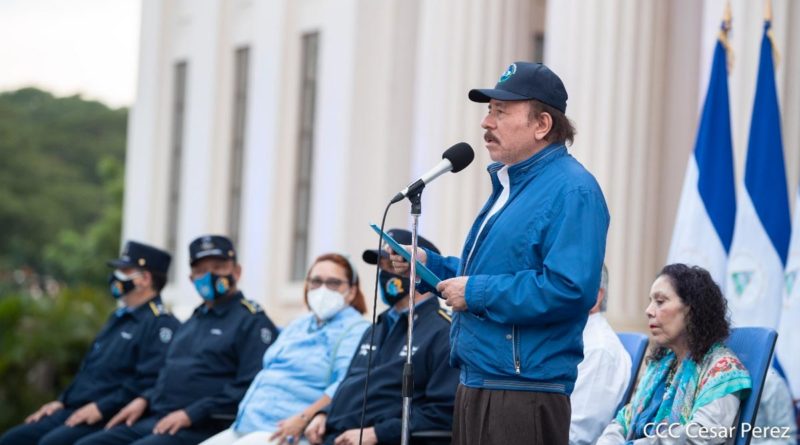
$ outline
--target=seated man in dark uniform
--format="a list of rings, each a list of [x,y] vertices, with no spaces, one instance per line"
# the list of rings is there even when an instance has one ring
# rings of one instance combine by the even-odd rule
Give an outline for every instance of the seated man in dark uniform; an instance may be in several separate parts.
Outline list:
[[[0,437],[1,445],[71,444],[82,437],[100,430],[115,413],[142,392],[152,387],[163,364],[167,348],[180,324],[162,305],[159,293],[165,284],[171,257],[167,252],[130,240],[125,246],[120,258],[108,263],[115,268],[110,277],[111,294],[122,304],[110,317],[93,342],[74,380],[56,401],[49,402],[27,418],[24,424],[13,428]]]
[[[370,265],[380,261],[379,283],[382,299],[391,307],[379,316],[375,328],[374,345],[370,345],[372,328],[365,332],[345,377],[338,388],[328,408],[317,414],[306,428],[305,435],[312,444],[358,444],[365,381],[367,372],[368,352],[372,349],[372,369],[370,374],[362,445],[400,443],[402,407],[402,374],[407,352],[407,332],[410,279],[386,271],[392,268],[385,253],[367,249],[362,257]],[[415,319],[412,349],[412,362],[414,366],[414,380],[409,431],[434,430],[451,430],[454,401],[459,376],[458,371],[449,367],[449,341],[450,317],[439,305],[438,299],[430,293],[416,294]],[[388,233],[402,244],[411,244],[411,232],[394,228]],[[423,237],[419,237],[419,245],[438,252],[437,248]]]
[[[241,274],[241,267],[236,261],[234,246],[229,239],[221,236],[203,236],[190,243],[191,279],[203,301],[175,337],[167,353],[166,362],[154,387],[142,393],[109,421],[106,431],[93,434],[79,441],[79,445],[114,444],[197,444],[228,427],[231,420],[214,419],[215,415],[226,414],[235,415],[238,405],[261,366],[262,355],[277,335],[276,327],[256,303],[246,299],[236,286]]]

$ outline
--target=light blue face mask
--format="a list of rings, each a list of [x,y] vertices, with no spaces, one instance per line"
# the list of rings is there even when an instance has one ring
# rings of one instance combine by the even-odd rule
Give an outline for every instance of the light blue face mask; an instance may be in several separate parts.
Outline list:
[[[210,272],[208,272],[193,281],[196,289],[202,298],[207,301],[211,301],[226,295],[233,285],[234,281],[233,275],[221,276]]]

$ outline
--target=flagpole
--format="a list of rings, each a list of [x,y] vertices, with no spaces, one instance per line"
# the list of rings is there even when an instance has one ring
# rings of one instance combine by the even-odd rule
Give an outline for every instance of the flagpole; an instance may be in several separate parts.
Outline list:
[[[773,63],[774,69],[777,69],[780,63],[781,57],[780,53],[775,42],[774,34],[772,28],[772,18],[773,20],[772,4],[771,0],[765,0],[764,13],[764,17],[765,25],[767,28],[766,34],[769,39],[772,50],[773,59]]]
[[[726,56],[726,67],[729,75],[733,68],[733,62],[734,56],[732,47],[729,42],[728,35],[731,29],[732,20],[732,16],[730,0],[728,0],[723,13],[723,17],[718,38],[725,50]]]

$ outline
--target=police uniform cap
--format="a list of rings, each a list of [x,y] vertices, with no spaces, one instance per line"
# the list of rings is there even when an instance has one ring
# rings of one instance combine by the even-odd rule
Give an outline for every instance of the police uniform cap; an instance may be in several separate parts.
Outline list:
[[[486,103],[493,99],[505,101],[537,100],[553,107],[565,114],[568,95],[562,80],[543,63],[515,62],[509,66],[502,75],[493,89],[471,89],[468,94],[469,99],[475,102]]]
[[[407,230],[394,228],[387,231],[387,233],[401,245],[411,245],[412,241],[412,236],[411,232]],[[364,250],[362,254],[362,259],[367,263],[372,264],[376,264],[379,256],[387,259],[388,255],[384,250],[379,251],[374,249]],[[418,246],[432,251],[436,253],[440,253],[439,249],[431,242],[418,234]]]
[[[168,271],[171,261],[171,255],[167,252],[149,245],[134,241],[127,241],[124,245],[119,258],[108,261],[107,263],[110,267],[119,268],[138,268],[160,273],[166,275]]]
[[[219,235],[204,235],[193,240],[189,245],[190,261],[192,265],[200,260],[208,257],[212,257],[236,260],[236,252],[232,241],[227,237]]]

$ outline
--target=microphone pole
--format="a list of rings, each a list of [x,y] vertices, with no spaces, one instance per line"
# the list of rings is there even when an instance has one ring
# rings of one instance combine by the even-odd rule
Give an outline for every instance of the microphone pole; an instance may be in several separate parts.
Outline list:
[[[421,213],[421,195],[425,185],[424,182],[420,187],[408,196],[411,206],[410,212],[412,219],[412,241],[410,267],[410,285],[406,353],[406,360],[403,368],[402,381],[402,400],[401,445],[410,445],[410,414],[414,382],[412,356],[412,349],[416,292],[416,267],[418,243],[418,220]]]
[[[417,180],[392,198],[390,205],[400,201],[404,198],[408,198],[411,204],[412,230],[412,241],[410,261],[410,285],[407,334],[406,357],[402,377],[402,400],[401,445],[410,445],[410,415],[414,384],[412,355],[413,351],[413,332],[414,328],[417,275],[416,265],[418,249],[418,221],[421,214],[421,194],[427,183],[432,181],[444,173],[450,171],[454,173],[461,171],[473,161],[475,155],[472,149],[465,141],[452,146],[443,153],[441,162],[433,169],[425,173]]]

